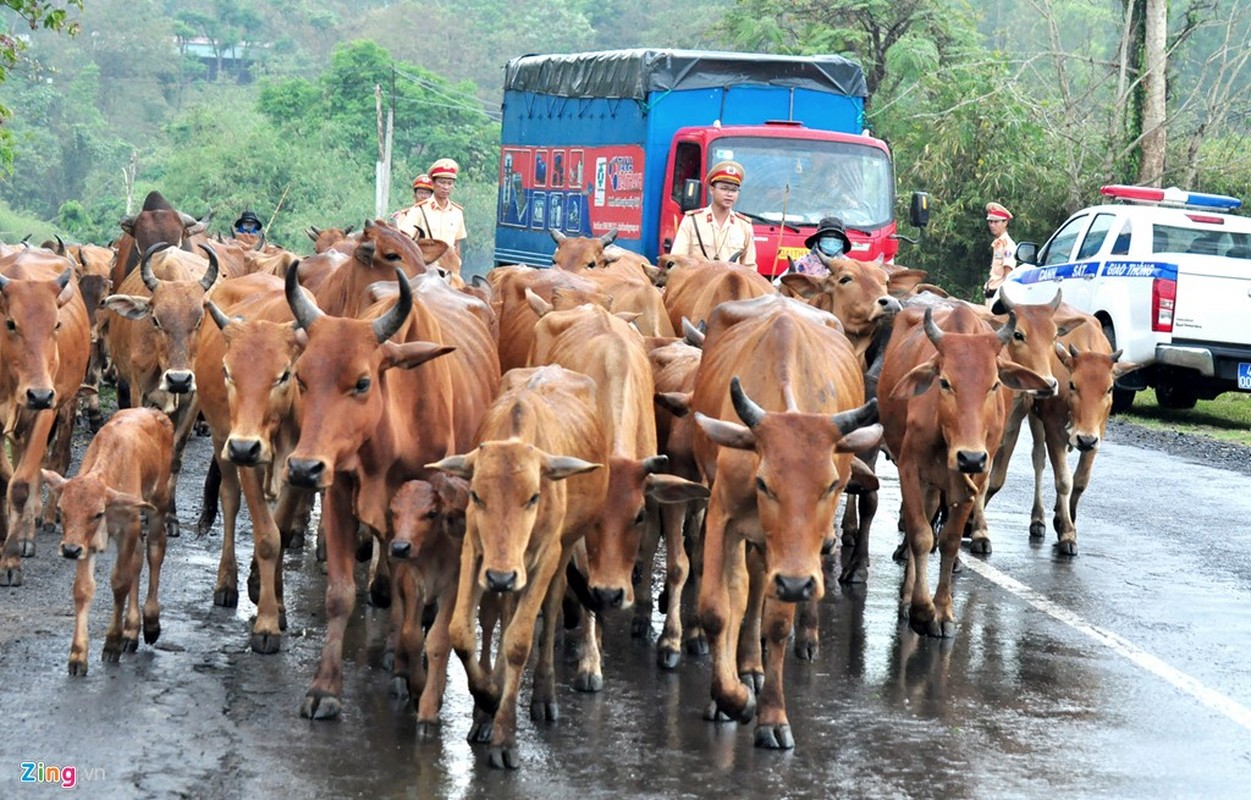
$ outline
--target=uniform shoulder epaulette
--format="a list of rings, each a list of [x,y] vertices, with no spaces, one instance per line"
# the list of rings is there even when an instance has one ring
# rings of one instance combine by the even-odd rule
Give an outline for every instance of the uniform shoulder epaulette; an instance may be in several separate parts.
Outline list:
[[[698,208],[685,212],[684,216],[693,216],[705,211],[705,208]]]
[[[739,212],[735,211],[733,212],[735,217],[750,224],[753,221],[748,217]]]
[[[463,211],[463,206],[462,206],[454,201],[449,201],[450,205],[455,208]]]

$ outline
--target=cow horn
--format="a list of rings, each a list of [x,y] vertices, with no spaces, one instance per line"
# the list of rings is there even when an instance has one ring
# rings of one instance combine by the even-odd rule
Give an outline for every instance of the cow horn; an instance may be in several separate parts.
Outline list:
[[[145,252],[140,263],[140,272],[141,278],[145,286],[149,291],[154,292],[159,284],[158,280],[154,274],[151,267],[150,262],[151,257],[158,251],[172,246],[166,242],[157,242],[149,247]]]
[[[750,428],[756,427],[764,418],[766,411],[752,400],[743,389],[738,377],[734,376],[731,381],[730,389],[731,397],[735,410],[742,422]]]
[[[73,267],[68,267],[57,277],[56,282],[58,289],[64,290],[73,276]]]
[[[373,329],[378,342],[382,343],[386,341],[397,332],[407,319],[412,308],[412,290],[408,281],[407,276],[401,268],[396,268],[396,277],[399,287],[399,297],[395,305],[382,316],[374,320]]]
[[[732,255],[729,259],[729,263],[739,263],[740,258],[745,254],[745,250],[740,250]]]
[[[311,237],[315,239],[320,236],[322,231],[318,227],[314,226],[310,226],[309,230],[314,235]]]
[[[261,230],[258,234],[257,241],[251,249],[256,252],[262,252],[266,245],[266,236],[264,230]]]
[[[355,226],[353,224],[342,230],[342,235],[345,237],[349,235],[353,230]]]
[[[566,235],[557,229],[553,228],[549,228],[548,231],[553,241],[559,244],[567,238]]]
[[[702,348],[706,338],[705,333],[692,324],[684,315],[681,320],[684,339],[691,346]]]
[[[196,218],[184,212],[179,212],[179,216],[184,229],[190,228],[195,226],[200,223]]]
[[[1014,311],[1016,304],[1007,296],[1007,292],[1002,288],[999,289],[996,302],[992,307],[992,313],[1001,314],[1008,313]]]
[[[210,300],[206,300],[205,305],[211,317],[218,327],[223,330],[230,324],[230,318],[225,314],[221,310],[217,305]]]
[[[64,242],[59,235],[53,235],[56,241],[58,246],[55,252],[59,255],[64,256],[66,255],[66,248]]]
[[[832,421],[843,437],[860,428],[878,422],[878,412],[877,399],[873,398],[860,407],[839,413],[832,416]]]
[[[209,266],[199,283],[206,292],[210,290],[217,279],[219,271],[219,264],[217,256],[214,250],[210,245],[204,244],[199,245],[206,253],[208,258]]]
[[[1062,291],[1061,287],[1057,287],[1055,295],[1048,305],[1052,311],[1056,310],[1060,305],[1062,298]]]
[[[0,292],[2,292],[6,289],[10,282],[10,279],[2,274],[0,274]]]
[[[926,307],[924,314],[924,329],[927,336],[937,348],[943,336],[943,332],[933,321],[933,307]],[[1015,315],[1012,319],[1015,325]]]
[[[815,252],[818,258],[825,267],[830,273],[834,273],[833,259],[827,256],[818,249],[814,249],[813,252]]]
[[[297,260],[288,267],[285,278],[285,294],[288,304],[292,311],[298,327],[307,330],[312,323],[325,314],[306,296],[299,285],[298,276],[299,261]]]
[[[642,460],[642,468],[645,474],[652,474],[659,473],[668,467],[669,457],[665,455],[656,455]]]
[[[1008,311],[1008,322],[1000,328],[997,335],[1001,342],[1005,347],[1010,342],[1015,332],[1017,323],[1017,317],[1014,311]]]
[[[605,234],[599,237],[599,240],[603,246],[607,246],[613,243],[616,239],[619,232],[617,228],[614,228]]]
[[[1068,348],[1070,355],[1074,358],[1078,357],[1079,353],[1078,349],[1071,343],[1069,343]]]

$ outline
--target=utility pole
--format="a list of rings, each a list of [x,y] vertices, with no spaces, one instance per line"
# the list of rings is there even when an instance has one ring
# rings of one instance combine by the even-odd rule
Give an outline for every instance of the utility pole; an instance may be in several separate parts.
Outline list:
[[[380,219],[385,218],[389,202],[393,119],[393,110],[388,110],[385,127],[383,121],[382,91],[380,85],[375,85],[376,121],[379,153],[376,163],[376,189],[375,218]]]

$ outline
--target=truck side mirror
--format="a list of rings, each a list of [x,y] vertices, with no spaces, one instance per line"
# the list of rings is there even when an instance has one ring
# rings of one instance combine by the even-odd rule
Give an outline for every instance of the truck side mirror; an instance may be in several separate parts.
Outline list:
[[[1036,266],[1038,262],[1037,258],[1039,249],[1037,244],[1032,242],[1022,242],[1017,245],[1015,252],[1015,257],[1018,263]]]
[[[927,192],[915,191],[912,193],[909,220],[911,224],[916,227],[923,227],[927,226],[929,218],[929,196]]]
[[[694,179],[686,179],[682,185],[682,190],[679,204],[680,208],[684,213],[702,207],[702,186],[701,181]]]

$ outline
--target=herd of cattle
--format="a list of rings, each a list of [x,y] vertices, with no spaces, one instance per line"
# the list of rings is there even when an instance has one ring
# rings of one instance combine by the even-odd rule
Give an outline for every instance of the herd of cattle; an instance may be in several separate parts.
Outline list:
[[[658,664],[675,670],[684,653],[712,656],[710,720],[757,720],[756,746],[793,748],[783,692],[785,652],[810,660],[817,649],[816,604],[825,591],[821,556],[833,550],[841,496],[842,582],[867,580],[869,530],[877,509],[876,458],[882,448],[899,470],[905,572],[900,613],[919,634],[947,638],[955,633],[951,577],[963,537],[973,552],[991,552],[983,506],[1000,487],[1022,422],[1034,433],[1035,499],[1029,535],[1044,536],[1041,472],[1048,457],[1055,477],[1054,525],[1061,553],[1076,553],[1076,509],[1106,425],[1113,381],[1125,371],[1095,320],[1061,303],[983,308],[949,297],[916,270],[846,259],[830,259],[828,277],[787,274],[776,284],[737,264],[666,255],[655,265],[611,245],[612,237],[557,239],[551,268],[500,267],[466,285],[458,274],[431,267],[445,245],[409,238],[380,220],[358,232],[309,229],[316,253],[303,258],[254,238],[209,239],[203,224],[153,193],[113,246],[0,246],[0,397],[7,440],[0,585],[19,586],[37,527],[61,528],[60,555],[77,561],[70,674],[86,674],[94,556],[117,539],[113,611],[102,653],[107,662],[160,636],[158,584],[168,536],[178,534],[174,487],[183,446],[200,419],[212,433],[214,462],[205,480],[207,529],[220,501],[225,532],[213,603],[238,604],[234,522],[243,496],[251,516],[254,545],[249,592],[257,606],[250,647],[258,653],[277,653],[285,623],[281,553],[302,544],[314,497],[321,495],[320,538],[327,571],[325,645],[300,713],[318,720],[341,712],[343,639],[356,599],[355,561],[372,544],[369,598],[390,609],[393,691],[415,699],[419,734],[436,735],[450,650],[463,661],[475,707],[469,740],[488,744],[492,766],[517,767],[517,693],[538,632],[530,715],[538,721],[557,717],[553,647],[560,617],[578,640],[577,690],[602,690],[600,615],[632,608],[635,634],[650,630],[653,567],[662,539],[666,554]],[[81,407],[94,436],[76,476],[68,477],[70,433]],[[120,410],[102,425],[97,389],[106,370],[116,374]],[[931,595],[925,566],[935,548],[942,554],[938,585]],[[141,615],[137,587],[146,553],[150,581]],[[1082,451],[1075,476],[1065,456],[1072,447]]]

